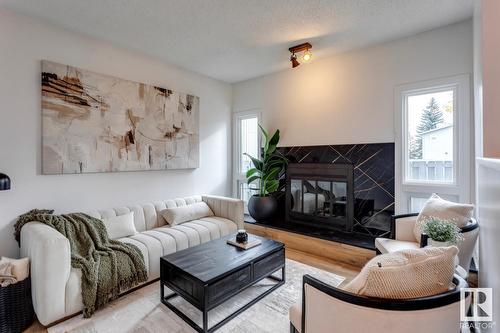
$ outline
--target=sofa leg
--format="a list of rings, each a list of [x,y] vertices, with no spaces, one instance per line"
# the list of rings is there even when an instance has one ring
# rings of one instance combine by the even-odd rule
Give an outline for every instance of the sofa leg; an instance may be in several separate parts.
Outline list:
[[[380,250],[376,248],[376,255],[378,255],[383,254],[379,251]]]

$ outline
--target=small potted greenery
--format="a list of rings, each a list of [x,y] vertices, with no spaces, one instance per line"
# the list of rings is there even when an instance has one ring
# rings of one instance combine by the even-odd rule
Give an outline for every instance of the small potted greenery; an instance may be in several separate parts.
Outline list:
[[[424,222],[423,227],[423,232],[428,235],[428,245],[436,247],[445,246],[455,245],[462,241],[463,237],[460,228],[454,223],[450,221],[443,220],[435,217],[430,217]]]
[[[277,208],[277,199],[271,194],[279,188],[279,176],[285,166],[287,161],[285,157],[280,154],[276,149],[280,138],[280,133],[278,129],[271,137],[268,133],[259,123],[259,128],[262,133],[264,141],[264,145],[261,151],[261,156],[258,158],[246,154],[251,160],[254,167],[247,171],[246,176],[249,185],[257,180],[257,189],[258,193],[250,197],[248,204],[248,210],[250,214],[255,220],[260,221],[266,220],[273,216]]]

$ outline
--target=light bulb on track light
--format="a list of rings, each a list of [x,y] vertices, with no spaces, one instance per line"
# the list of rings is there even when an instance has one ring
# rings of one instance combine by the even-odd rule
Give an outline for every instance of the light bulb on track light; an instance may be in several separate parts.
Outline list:
[[[305,51],[303,56],[302,58],[304,62],[306,62],[310,61],[312,57],[312,53],[308,50],[306,51]]]

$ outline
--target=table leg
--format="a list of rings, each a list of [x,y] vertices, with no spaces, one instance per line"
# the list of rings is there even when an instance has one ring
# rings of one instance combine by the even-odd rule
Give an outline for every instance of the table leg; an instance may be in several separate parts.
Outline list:
[[[208,311],[204,310],[203,313],[203,330],[204,332],[208,332]]]
[[[284,265],[281,269],[281,277],[275,276],[273,275],[269,275],[267,278],[280,282],[284,282],[285,280],[285,267]]]

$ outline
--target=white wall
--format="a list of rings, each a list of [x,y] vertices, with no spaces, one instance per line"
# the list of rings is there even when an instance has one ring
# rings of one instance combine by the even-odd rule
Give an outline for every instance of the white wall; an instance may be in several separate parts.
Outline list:
[[[483,108],[478,110],[478,116],[476,120],[476,128],[484,130],[477,135],[482,136],[482,144],[479,148],[476,156],[492,158],[477,158],[477,192],[478,220],[480,224],[479,247],[479,287],[493,288],[493,315],[494,325],[492,330],[481,330],[486,332],[498,332],[498,327],[500,315],[500,281],[498,277],[500,273],[498,254],[500,250],[500,208],[499,204],[500,198],[500,137],[498,129],[500,124],[500,96],[499,92],[500,82],[500,40],[498,36],[500,29],[500,22],[497,17],[500,10],[500,2],[496,0],[484,0],[476,2],[475,21],[475,33],[482,39],[478,38],[475,49],[476,53],[475,64],[476,71],[475,90],[481,93],[475,103]]]
[[[394,89],[396,85],[465,73],[473,73],[473,36],[472,21],[467,21],[395,41],[377,45],[304,64],[297,68],[238,83],[233,86],[233,112],[256,108],[261,109],[264,125],[270,129],[279,128],[282,132],[281,146],[357,143],[394,142]]]
[[[500,24],[498,17],[500,10],[500,1],[496,0],[482,0],[482,53],[481,51],[482,60],[483,116],[483,143],[484,157],[500,158],[500,139],[498,133],[498,129],[500,125],[500,95],[499,91],[500,83],[500,37],[499,39]]]
[[[34,208],[52,208],[62,211],[72,211],[90,208],[107,208],[200,193],[229,194],[230,188],[231,92],[230,85],[166,64],[149,57],[122,49],[97,40],[63,30],[0,10],[0,171],[9,175],[13,182],[12,190],[0,192],[0,255],[18,256],[18,249],[13,237],[13,220],[20,214]],[[49,176],[41,175],[41,89],[40,82],[41,58],[131,80],[166,87],[178,91],[194,94],[200,97],[200,168],[195,170],[144,172],[132,172]]]
[[[473,27],[473,61],[474,105],[474,142],[475,140],[474,153],[475,157],[483,157],[483,121],[482,117],[483,109],[483,93],[482,70],[482,5],[481,1],[475,1],[474,4]],[[475,167],[475,178],[477,171]]]
[[[500,160],[496,159],[478,158],[477,166],[478,168],[477,174],[478,174],[477,184],[478,190],[478,219],[480,227],[479,230],[479,286],[486,288],[493,288],[493,314],[494,328],[490,330],[481,330],[481,332],[499,332],[498,329],[500,314],[500,267],[498,258],[498,254],[500,250],[499,242],[500,232],[500,205],[498,204],[500,200]]]

